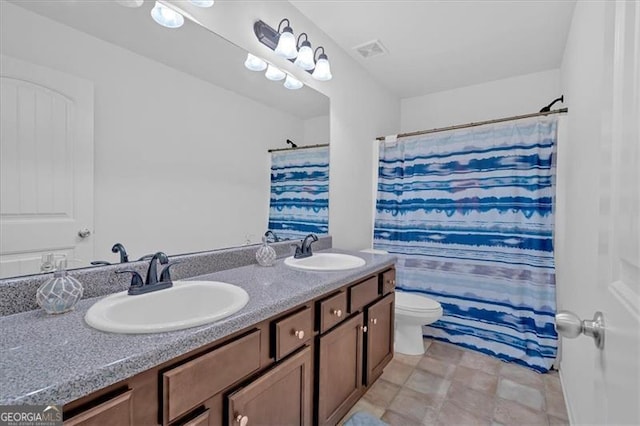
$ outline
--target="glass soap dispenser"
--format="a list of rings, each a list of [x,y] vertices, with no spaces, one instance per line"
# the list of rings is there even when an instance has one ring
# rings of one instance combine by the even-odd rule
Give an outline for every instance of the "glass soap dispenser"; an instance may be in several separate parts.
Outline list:
[[[263,236],[262,239],[263,244],[259,247],[256,253],[256,259],[259,265],[264,266],[274,266],[276,259],[276,251],[268,244],[266,236]]]
[[[78,301],[82,298],[84,289],[82,284],[76,279],[68,275],[66,270],[67,266],[66,256],[63,255],[63,258],[58,261],[57,268],[54,272],[54,276],[37,289],[36,300],[38,305],[49,314],[60,314],[73,310]]]

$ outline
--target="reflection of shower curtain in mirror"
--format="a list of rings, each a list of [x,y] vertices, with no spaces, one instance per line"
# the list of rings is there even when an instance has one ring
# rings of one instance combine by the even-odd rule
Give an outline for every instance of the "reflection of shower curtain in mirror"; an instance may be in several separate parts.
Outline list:
[[[382,143],[380,150],[378,193],[373,247],[398,254],[397,281],[399,289],[423,294],[440,302],[444,312],[442,319],[424,328],[425,336],[453,343],[529,367],[542,372],[550,368],[556,356],[557,336],[554,327],[555,305],[555,273],[553,243],[554,156],[556,139],[556,119],[547,117],[399,139],[396,143]]]
[[[302,238],[310,233],[321,235],[328,234],[328,196],[329,174],[329,147],[320,147],[287,151],[273,152],[271,159],[271,188],[269,221],[268,228],[277,234],[281,238]]]

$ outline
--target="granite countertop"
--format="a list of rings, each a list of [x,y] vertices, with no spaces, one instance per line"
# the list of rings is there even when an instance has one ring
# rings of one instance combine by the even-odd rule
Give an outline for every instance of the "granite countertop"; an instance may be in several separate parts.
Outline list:
[[[274,267],[261,267],[256,264],[190,278],[202,280],[220,281],[238,285],[246,290],[251,298],[246,306],[234,315],[211,324],[173,332],[129,335],[102,332],[85,325],[84,316],[89,307],[102,298],[85,299],[79,302],[74,311],[58,316],[50,316],[40,310],[21,313],[0,318],[0,405],[25,404],[64,404],[139,373],[299,305],[375,271],[394,264],[396,256],[330,249],[323,251],[357,255],[367,262],[365,266],[355,269],[333,272],[317,272],[296,270],[284,265],[280,258]]]

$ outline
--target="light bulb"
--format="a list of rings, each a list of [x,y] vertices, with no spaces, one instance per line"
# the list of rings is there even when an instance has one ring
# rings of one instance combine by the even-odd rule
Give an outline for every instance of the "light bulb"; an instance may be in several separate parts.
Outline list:
[[[313,53],[310,43],[308,41],[304,41],[299,51],[297,58],[294,63],[301,68],[305,70],[309,71],[315,68]]]
[[[293,90],[300,89],[303,85],[304,84],[292,76],[287,74],[286,79],[284,83],[284,87],[288,89]]]
[[[292,29],[289,27],[285,27],[285,28],[279,37],[278,43],[275,50],[276,54],[287,59],[295,59],[298,53],[297,51],[295,38]]]
[[[287,74],[276,67],[270,64],[269,64],[265,73],[265,77],[270,80],[274,81],[278,81],[284,79],[286,75]]]
[[[194,5],[203,8],[207,8],[213,6],[214,4],[214,0],[188,0]]]
[[[326,55],[321,54],[316,64],[315,69],[312,74],[313,78],[320,81],[328,81],[332,79],[332,75],[330,69],[330,65]]]
[[[155,22],[165,27],[170,28],[177,28],[181,27],[184,23],[184,17],[180,14],[156,1],[154,8],[151,11],[151,15]]]
[[[252,71],[262,71],[266,69],[267,67],[267,63],[263,60],[262,59],[257,57],[250,53],[247,54],[247,58],[244,63],[244,64],[246,68]]]

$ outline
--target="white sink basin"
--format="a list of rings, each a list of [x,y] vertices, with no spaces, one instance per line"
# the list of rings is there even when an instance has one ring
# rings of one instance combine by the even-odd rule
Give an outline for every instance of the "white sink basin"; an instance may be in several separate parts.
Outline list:
[[[289,257],[284,260],[285,265],[295,268],[307,270],[322,271],[335,271],[351,269],[360,267],[366,264],[365,260],[359,257],[345,254],[333,253],[316,253],[309,257],[300,259],[296,259],[293,257]]]
[[[176,281],[171,288],[134,296],[128,295],[126,291],[111,295],[94,304],[85,315],[85,320],[90,326],[103,331],[118,333],[152,333],[178,330],[214,322],[231,315],[243,308],[250,298],[245,290],[235,285],[211,281]]]

